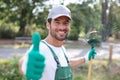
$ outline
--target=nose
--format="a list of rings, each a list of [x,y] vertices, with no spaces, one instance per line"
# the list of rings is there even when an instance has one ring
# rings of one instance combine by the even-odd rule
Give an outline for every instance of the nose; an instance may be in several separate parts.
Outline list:
[[[62,22],[59,26],[60,29],[64,29],[63,30],[68,28],[68,26],[67,26],[63,23]]]

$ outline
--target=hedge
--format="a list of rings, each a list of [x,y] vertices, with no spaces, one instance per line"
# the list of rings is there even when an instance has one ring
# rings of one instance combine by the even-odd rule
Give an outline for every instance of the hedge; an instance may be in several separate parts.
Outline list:
[[[18,71],[18,58],[13,58],[15,59],[4,60],[0,60],[0,80],[25,80],[25,78],[23,76],[22,77]]]

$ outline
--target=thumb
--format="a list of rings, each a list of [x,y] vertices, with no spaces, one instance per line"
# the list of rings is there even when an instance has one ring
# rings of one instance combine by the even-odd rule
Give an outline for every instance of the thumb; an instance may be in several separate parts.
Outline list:
[[[39,44],[41,40],[41,37],[39,33],[37,32],[35,32],[32,36],[32,38],[33,50],[35,50],[39,51]]]
[[[32,42],[33,46],[31,51],[29,52],[27,65],[26,74],[25,75],[28,80],[37,80],[42,77],[42,74],[44,69],[45,63],[45,59],[44,55],[40,53],[39,49],[39,45],[41,40],[40,34],[37,32],[35,32],[32,36]]]

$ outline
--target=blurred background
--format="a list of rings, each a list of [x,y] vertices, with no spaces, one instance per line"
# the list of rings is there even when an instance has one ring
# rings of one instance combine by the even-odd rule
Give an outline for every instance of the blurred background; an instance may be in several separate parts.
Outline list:
[[[27,50],[30,47],[31,43],[31,38],[32,34],[36,31],[40,33],[43,40],[47,35],[47,31],[45,24],[49,10],[53,7],[60,4],[63,5],[67,6],[71,11],[72,18],[71,29],[66,40],[65,41],[65,46],[67,49],[69,58],[73,58],[83,56],[90,50],[90,46],[85,39],[85,35],[90,32],[93,31],[98,31],[99,33],[99,40],[101,41],[100,45],[96,47],[96,49],[97,53],[96,58],[93,62],[92,79],[90,80],[120,80],[120,27],[120,0],[0,0],[0,67],[0,80],[25,80],[23,76],[20,75],[17,68],[18,66],[18,60]],[[89,62],[86,62],[86,64],[81,65],[73,70],[74,78],[74,80],[87,80],[87,77]]]

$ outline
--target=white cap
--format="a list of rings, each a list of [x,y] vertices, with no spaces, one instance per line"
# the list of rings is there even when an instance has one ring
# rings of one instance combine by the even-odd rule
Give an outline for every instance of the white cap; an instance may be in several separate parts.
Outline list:
[[[58,6],[53,7],[50,12],[49,11],[48,18],[46,19],[52,18],[53,19],[57,18],[61,16],[65,16],[71,19],[71,14],[70,10],[66,7],[62,5],[58,5]]]

